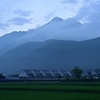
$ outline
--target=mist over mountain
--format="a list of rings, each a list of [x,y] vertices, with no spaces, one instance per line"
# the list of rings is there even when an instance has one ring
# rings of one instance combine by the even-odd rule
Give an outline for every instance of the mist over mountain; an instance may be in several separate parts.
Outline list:
[[[87,69],[95,69],[100,67],[100,44],[100,38],[95,38],[97,39],[93,39],[79,42],[74,41],[60,40],[48,40],[44,42],[31,42],[22,44],[16,47],[8,52],[7,52],[1,56],[0,57],[0,72],[7,74],[10,73],[18,73],[20,70],[25,69],[62,69],[66,70],[69,69],[69,70],[76,66],[80,66],[81,68],[86,70]]]
[[[72,33],[72,31],[75,32],[74,31],[82,26],[83,25],[79,22],[75,20],[70,18],[66,20],[64,20],[61,18],[55,17],[55,18],[51,20],[51,21],[44,25],[36,29],[32,29],[27,31],[22,31],[16,32],[16,31],[5,35],[1,37],[0,38],[0,54],[2,54],[15,47],[20,44],[30,42],[35,42],[44,41],[49,39],[53,39],[68,40],[78,40],[78,37],[76,32],[74,33]]]
[[[0,38],[0,54],[2,54],[19,45],[23,43],[32,42],[42,42],[50,39],[67,40],[71,40],[80,41],[94,38],[98,36],[99,35],[95,35],[99,33],[98,27],[96,30],[95,27],[94,28],[93,23],[88,23],[82,24],[78,21],[72,18],[71,18],[64,20],[62,18],[56,17],[51,20],[51,21],[44,25],[36,29],[32,29],[27,31],[22,31],[16,32],[16,31],[5,35],[1,37]]]
[[[61,19],[61,18],[56,17],[53,19],[48,23],[42,26],[35,30],[34,29],[34,34],[31,34],[28,38],[30,38],[30,40],[34,39],[34,41],[44,41],[49,39],[53,39],[68,40],[78,40],[78,37],[76,32],[75,34],[77,35],[75,35],[71,32],[74,31],[78,29],[78,28],[82,26],[83,25],[79,22],[75,20],[70,18],[66,20]],[[25,37],[27,38],[27,36]]]
[[[23,35],[26,35],[28,33],[26,32],[15,32],[17,31],[10,33],[5,35],[1,37],[0,38],[0,54],[2,54],[13,48],[22,43],[23,43],[23,42],[19,40],[19,39],[23,37]]]

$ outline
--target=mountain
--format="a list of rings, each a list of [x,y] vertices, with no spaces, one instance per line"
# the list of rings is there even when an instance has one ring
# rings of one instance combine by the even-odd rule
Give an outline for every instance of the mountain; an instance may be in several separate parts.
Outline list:
[[[74,33],[75,31],[76,30],[82,26],[83,25],[79,22],[75,20],[70,18],[66,20],[64,20],[60,18],[55,18],[53,19],[48,23],[42,26],[35,30],[34,31],[34,36],[32,33],[29,38],[30,38],[30,40],[34,39],[34,41],[44,41],[49,39],[53,39],[66,40],[78,40],[79,36],[78,38],[77,34],[80,34],[81,33]],[[73,35],[75,34],[76,34],[77,35]]]
[[[71,31],[76,29],[80,27],[81,25],[82,27],[82,24],[75,20],[70,18],[71,19],[63,20],[62,18],[56,17],[51,20],[51,21],[44,25],[36,29],[32,29],[27,31],[21,31],[17,32],[15,31],[5,35],[1,37],[0,38],[0,54],[2,54],[19,45],[23,43],[31,42],[35,42],[44,41],[50,39],[57,39],[66,40],[66,39],[70,40],[71,39],[72,41],[73,37],[70,31],[69,33],[69,30],[71,30]],[[77,36],[74,36],[74,40],[75,38]],[[71,35],[72,39],[70,37]]]
[[[17,46],[24,43],[31,42],[42,42],[50,39],[65,40],[71,40],[80,41],[89,39],[97,37],[99,37],[100,30],[97,26],[96,28],[93,23],[88,23],[82,24],[78,21],[72,18],[69,18],[65,20],[61,19],[63,18],[56,17],[51,20],[51,21],[46,24],[42,26],[37,28],[38,29],[33,29],[26,31],[21,31],[17,32],[15,31],[0,37],[0,55],[1,55],[12,49]]]
[[[21,71],[19,70],[26,69],[65,69],[71,69],[76,66],[80,66],[83,69],[91,69],[100,68],[100,44],[100,38],[95,38],[97,39],[93,39],[79,42],[74,41],[56,40],[48,40],[44,42],[31,42],[22,44],[16,47],[4,54],[0,56],[0,69],[1,73],[6,73],[4,74],[13,73],[17,73]]]
[[[0,38],[0,54],[2,54],[13,48],[22,43],[24,43],[19,39],[21,38],[27,34],[27,32],[23,31],[24,32],[18,31],[20,32],[15,31],[14,32],[7,34],[1,37]]]
[[[58,17],[54,17],[49,23],[53,22],[54,23],[58,22],[63,21],[63,19]]]

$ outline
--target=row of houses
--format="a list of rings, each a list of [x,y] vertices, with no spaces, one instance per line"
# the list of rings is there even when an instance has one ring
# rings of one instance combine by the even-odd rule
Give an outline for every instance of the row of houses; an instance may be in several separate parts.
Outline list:
[[[71,71],[61,70],[33,70],[26,69],[22,70],[18,75],[18,78],[21,79],[29,79],[31,80],[42,79],[40,80],[44,79],[42,80],[47,79],[53,79],[51,80],[55,79],[53,80],[58,79],[68,79],[73,77],[73,74],[72,76]],[[100,71],[83,71],[82,75],[81,76],[81,80],[83,78],[88,79],[92,79],[90,78],[95,79],[100,79]]]
[[[94,70],[92,71],[83,71],[83,72],[82,76],[81,74],[82,78],[89,79],[100,79],[100,70]]]
[[[61,70],[33,70],[25,69],[21,71],[18,76],[20,79],[66,79],[70,77],[71,77],[71,73],[69,71]]]

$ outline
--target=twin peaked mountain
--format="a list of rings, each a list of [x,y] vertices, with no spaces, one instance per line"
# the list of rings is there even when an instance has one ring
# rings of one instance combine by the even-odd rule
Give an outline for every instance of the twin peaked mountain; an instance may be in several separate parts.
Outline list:
[[[4,53],[20,44],[24,43],[31,42],[43,41],[51,39],[69,40],[76,40],[77,38],[77,36],[73,34],[74,33],[70,31],[73,31],[74,29],[74,31],[78,29],[81,25],[82,27],[82,24],[73,19],[70,19],[64,20],[60,18],[56,17],[53,19],[48,23],[36,29],[28,30],[30,31],[16,32],[16,31],[5,35],[1,37],[0,38],[0,52],[1,54]]]
[[[23,69],[70,69],[77,65],[80,66],[85,69],[87,68],[90,69],[99,68],[100,64],[99,65],[100,59],[100,53],[99,55],[100,47],[100,38],[78,42],[74,41],[67,41],[70,40],[79,40],[83,37],[78,38],[80,37],[77,36],[82,36],[82,34],[80,35],[80,29],[82,29],[83,25],[75,20],[73,19],[69,19],[65,20],[55,17],[57,18],[51,19],[53,20],[41,27],[34,30],[30,30],[25,32],[13,32],[0,37],[0,54],[1,52],[0,61],[0,71],[7,74],[8,73],[16,73]],[[79,30],[79,33],[75,33],[78,32]]]

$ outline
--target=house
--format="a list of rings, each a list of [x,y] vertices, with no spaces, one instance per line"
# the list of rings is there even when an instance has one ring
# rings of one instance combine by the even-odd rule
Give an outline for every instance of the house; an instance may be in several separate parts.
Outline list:
[[[90,71],[86,70],[85,72],[84,70],[81,78],[86,79],[90,79],[88,80],[95,79],[100,79],[100,70],[96,70]]]
[[[94,69],[93,71],[91,71],[92,76],[93,75],[97,75],[97,73]]]
[[[41,72],[41,70],[31,70],[31,72],[35,74],[35,78],[39,78],[40,79],[45,77],[44,73]]]
[[[100,69],[95,69],[97,70],[92,71],[93,75],[93,79],[100,79]],[[94,73],[95,73],[95,74],[94,75]]]
[[[65,79],[69,79],[72,75],[70,71],[63,70],[59,70],[59,74],[60,73],[62,78]]]
[[[61,73],[58,73],[60,72],[56,70],[52,70],[50,71],[54,74],[54,78],[61,79],[62,77]]]
[[[43,80],[48,79],[54,80],[55,79],[66,79],[70,77],[71,76],[70,72],[63,70],[33,70],[25,69],[21,71],[18,76],[20,79],[31,79],[32,80],[39,79]]]
[[[55,76],[53,72],[49,70],[42,70],[42,74],[43,72],[45,76],[45,78],[49,79],[53,79]]]
[[[33,71],[26,69],[25,69],[21,71],[18,76],[20,79],[30,79],[35,78],[35,74],[31,72]]]

